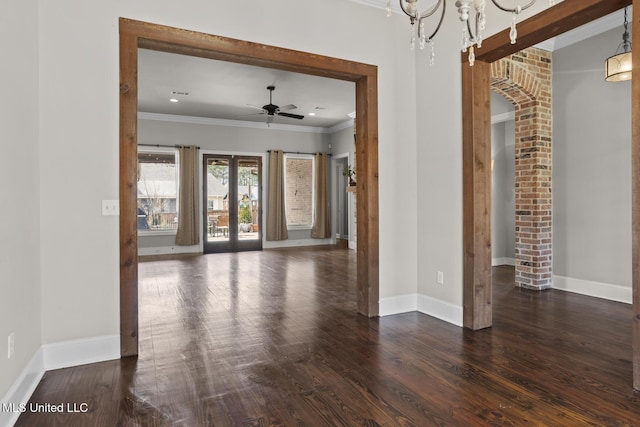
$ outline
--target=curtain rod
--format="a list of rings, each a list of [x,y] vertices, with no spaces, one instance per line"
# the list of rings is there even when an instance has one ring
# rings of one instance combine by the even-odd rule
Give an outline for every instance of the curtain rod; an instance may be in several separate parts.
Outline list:
[[[327,154],[328,156],[332,156],[332,154],[330,153],[324,153],[318,152],[314,153],[296,152],[289,152],[283,151],[284,154],[295,154],[306,155],[323,154]],[[267,152],[277,151],[281,151],[279,150],[267,150]]]
[[[138,146],[156,147],[158,148],[162,147],[163,148],[177,148],[188,147],[190,146],[180,145],[172,145],[152,144],[138,144]],[[198,146],[194,147],[199,150],[201,148]]]

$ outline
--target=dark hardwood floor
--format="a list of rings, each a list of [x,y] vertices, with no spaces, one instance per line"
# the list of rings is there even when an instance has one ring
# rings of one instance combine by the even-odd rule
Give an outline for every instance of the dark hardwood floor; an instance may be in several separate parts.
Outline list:
[[[514,288],[512,267],[494,268],[494,327],[475,333],[418,313],[408,313],[371,320],[356,314],[355,257],[353,251],[325,248],[218,254],[168,261],[140,263],[140,357],[47,372],[31,399],[38,403],[87,403],[89,412],[53,414],[23,413],[18,426],[416,426],[621,426],[640,425],[640,394],[632,391],[631,338],[631,306],[553,290],[540,293]]]

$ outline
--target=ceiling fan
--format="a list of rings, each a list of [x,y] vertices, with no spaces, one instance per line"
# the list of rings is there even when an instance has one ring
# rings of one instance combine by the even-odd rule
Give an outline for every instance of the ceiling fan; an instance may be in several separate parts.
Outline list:
[[[302,115],[295,114],[284,112],[287,111],[292,110],[298,107],[292,104],[281,107],[273,104],[272,99],[272,95],[275,88],[274,84],[266,87],[269,91],[269,104],[260,107],[253,105],[249,105],[252,107],[257,108],[262,110],[262,112],[257,114],[267,114],[267,124],[272,123],[275,115],[279,116],[291,118],[296,119],[302,119],[305,117]]]

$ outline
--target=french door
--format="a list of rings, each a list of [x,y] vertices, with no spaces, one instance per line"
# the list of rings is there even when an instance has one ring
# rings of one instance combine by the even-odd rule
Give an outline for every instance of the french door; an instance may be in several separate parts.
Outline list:
[[[262,157],[248,156],[203,154],[203,180],[204,208],[203,217],[204,253],[223,252],[232,252],[262,249],[262,205],[261,201],[262,177]]]

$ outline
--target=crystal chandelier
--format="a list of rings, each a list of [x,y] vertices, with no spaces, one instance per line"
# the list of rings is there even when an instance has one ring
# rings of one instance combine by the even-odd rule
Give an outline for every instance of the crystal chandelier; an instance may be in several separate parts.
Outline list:
[[[433,39],[440,29],[444,18],[446,7],[446,0],[438,0],[432,8],[424,12],[419,12],[417,4],[419,0],[399,0],[400,9],[410,18],[411,32],[410,47],[414,50],[417,39],[422,50],[428,45],[431,51],[429,63],[433,64],[435,56]],[[469,52],[469,64],[473,66],[475,59],[474,49],[482,47],[483,35],[486,25],[486,16],[485,9],[487,0],[459,0],[454,3],[458,10],[459,17],[463,24],[462,37],[462,52]],[[516,21],[519,14],[535,4],[537,0],[530,0],[524,5],[518,5],[511,8],[503,6],[496,0],[490,0],[499,10],[512,14],[512,19],[510,31],[510,39],[512,44],[516,44],[517,34]],[[428,37],[425,28],[425,20],[435,14],[440,9],[440,17],[432,33]],[[387,0],[387,16],[391,16],[391,0]],[[555,0],[549,0],[549,5],[554,5]],[[472,9],[475,14],[472,18]]]

